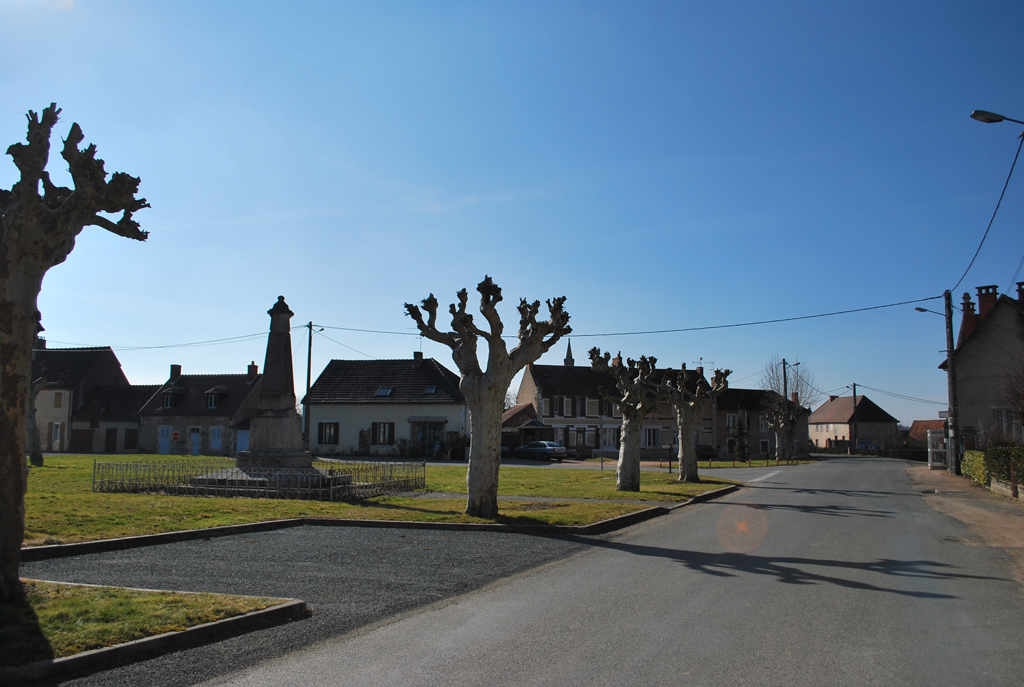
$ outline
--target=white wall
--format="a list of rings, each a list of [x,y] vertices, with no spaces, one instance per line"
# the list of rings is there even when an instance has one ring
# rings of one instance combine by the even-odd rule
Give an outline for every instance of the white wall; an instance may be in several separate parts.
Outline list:
[[[396,446],[371,446],[371,455],[398,455],[397,443],[401,438],[412,444],[412,426],[409,418],[446,418],[445,432],[457,432],[469,436],[468,411],[466,406],[454,404],[382,404],[310,404],[310,450],[319,455],[353,455],[358,453],[359,443],[359,431],[363,429],[369,430],[374,422],[394,422]],[[320,422],[337,422],[339,426],[339,441],[337,445],[318,445],[318,428]]]

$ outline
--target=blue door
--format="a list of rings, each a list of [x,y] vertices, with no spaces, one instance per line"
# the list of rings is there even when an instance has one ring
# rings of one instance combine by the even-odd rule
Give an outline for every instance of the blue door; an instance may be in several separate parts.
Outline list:
[[[236,452],[246,451],[248,449],[249,437],[249,430],[241,430],[237,430],[237,443]]]
[[[200,427],[196,426],[190,428],[190,441],[191,455],[198,456],[200,452],[201,442],[201,438]]]
[[[170,445],[172,428],[168,426],[162,426],[158,428],[158,452],[161,454],[170,454]]]

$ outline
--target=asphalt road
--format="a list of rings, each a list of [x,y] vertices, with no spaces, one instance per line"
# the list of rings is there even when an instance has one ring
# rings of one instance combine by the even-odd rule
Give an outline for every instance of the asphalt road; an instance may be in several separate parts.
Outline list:
[[[311,602],[317,611],[313,618],[76,680],[81,685],[323,685],[689,685],[957,685],[1020,684],[1024,671],[1024,597],[1004,552],[981,546],[959,521],[933,510],[907,480],[904,461],[853,457],[794,467],[736,470],[750,487],[719,501],[695,506],[603,538],[558,538],[516,535],[304,528],[24,565],[25,576],[140,586],[296,596]]]

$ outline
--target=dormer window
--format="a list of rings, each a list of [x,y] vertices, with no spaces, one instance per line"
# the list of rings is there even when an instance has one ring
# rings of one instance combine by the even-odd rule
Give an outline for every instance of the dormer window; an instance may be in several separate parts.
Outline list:
[[[218,407],[217,398],[217,394],[210,394],[207,396],[208,402],[208,406],[207,404],[208,409],[214,409]]]
[[[385,387],[381,386],[376,393],[376,397],[387,397],[391,395],[393,391],[393,387]]]
[[[173,407],[173,394],[168,393],[164,395],[163,402],[163,408],[168,409]]]
[[[429,387],[428,385],[424,391],[424,394],[434,394],[436,391],[436,386],[434,385],[430,385]]]

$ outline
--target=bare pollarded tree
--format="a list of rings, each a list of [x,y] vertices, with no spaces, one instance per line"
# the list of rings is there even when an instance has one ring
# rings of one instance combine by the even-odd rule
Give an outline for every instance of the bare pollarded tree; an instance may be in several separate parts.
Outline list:
[[[727,379],[732,370],[716,369],[712,382],[709,384],[702,374],[693,373],[689,374],[684,363],[680,372],[667,385],[667,397],[675,409],[678,437],[679,482],[699,482],[698,464],[694,439],[694,427],[696,418],[710,402],[728,386]]]
[[[601,390],[605,400],[615,405],[622,417],[620,446],[616,474],[616,490],[621,491],[640,491],[640,456],[642,423],[645,416],[656,410],[667,389],[663,378],[659,384],[658,377],[665,377],[656,370],[656,357],[641,356],[639,360],[627,359],[626,366],[622,366],[621,353],[612,361],[608,351],[602,355],[600,349],[596,347],[588,351],[593,369],[609,373],[614,379],[619,393],[618,397],[610,395],[607,390]]]
[[[787,460],[794,444],[795,429],[801,415],[802,407],[809,407],[818,403],[822,395],[816,387],[813,374],[799,362],[790,363],[776,354],[767,361],[762,371],[761,388],[775,392],[774,402],[764,409],[765,418],[776,439],[776,463]]]
[[[466,514],[491,520],[498,515],[497,498],[500,462],[501,418],[506,393],[515,374],[528,364],[534,362],[562,337],[570,333],[569,316],[563,309],[565,297],[548,300],[549,320],[537,322],[540,301],[530,303],[522,298],[518,307],[520,322],[518,333],[519,344],[509,353],[502,337],[503,325],[495,306],[502,300],[501,290],[488,276],[476,287],[481,296],[480,311],[488,324],[488,329],[478,328],[473,321],[473,315],[467,312],[468,295],[465,288],[457,292],[458,304],[449,305],[453,331],[443,332],[437,329],[438,302],[432,293],[421,303],[428,316],[425,320],[419,306],[406,303],[404,308],[416,323],[422,335],[452,348],[452,357],[461,374],[460,389],[469,406],[471,423],[470,454],[467,476],[468,496]],[[477,348],[478,338],[484,338],[488,347],[486,371],[481,369]]]
[[[95,145],[79,149],[84,136],[77,122],[72,125],[60,155],[67,161],[74,188],[54,186],[45,168],[48,162],[52,128],[57,123],[60,110],[53,103],[39,115],[31,110],[28,114],[27,144],[15,143],[7,149],[21,175],[10,191],[0,188],[0,349],[3,353],[0,368],[0,602],[9,603],[23,598],[24,591],[19,578],[20,550],[24,535],[24,498],[26,486],[26,434],[30,396],[31,352],[40,320],[36,302],[44,276],[50,268],[64,261],[75,245],[75,239],[85,226],[98,226],[120,236],[142,241],[148,236],[132,218],[133,213],[150,205],[143,199],[135,198],[141,180],[123,173],[114,173],[108,181],[103,161],[95,157]],[[116,222],[103,215],[122,213]]]

